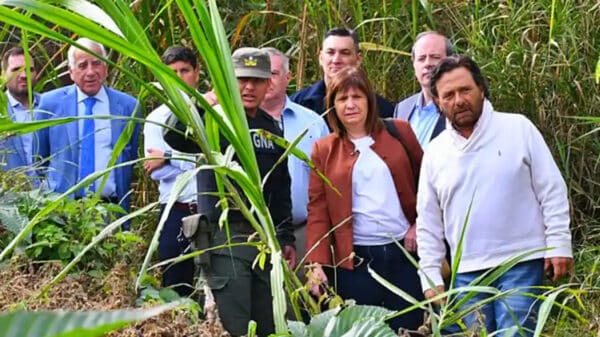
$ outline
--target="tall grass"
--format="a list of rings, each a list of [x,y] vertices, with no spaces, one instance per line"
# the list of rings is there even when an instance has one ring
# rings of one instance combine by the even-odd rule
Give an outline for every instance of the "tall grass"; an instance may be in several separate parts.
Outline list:
[[[589,125],[572,119],[573,116],[597,116],[600,97],[594,79],[597,66],[600,41],[600,6],[597,2],[568,0],[562,1],[543,0],[520,2],[502,0],[437,2],[417,1],[330,1],[281,2],[276,11],[296,16],[294,20],[278,20],[277,29],[269,33],[251,22],[243,22],[246,35],[239,38],[239,44],[260,45],[267,43],[290,53],[302,73],[297,75],[296,85],[290,88],[291,92],[321,78],[317,55],[323,34],[332,26],[345,26],[357,29],[361,40],[364,57],[363,63],[378,91],[392,101],[396,101],[418,90],[408,55],[416,33],[423,30],[436,29],[450,37],[459,52],[471,54],[480,65],[490,84],[493,103],[497,110],[522,113],[531,118],[546,136],[569,186],[573,212],[573,223],[578,242],[598,241],[598,198],[600,193],[597,166],[599,143],[596,136],[579,137],[594,128]],[[257,40],[255,30],[266,34]],[[302,15],[304,4],[307,9],[307,16]]]
[[[115,63],[108,82],[121,90],[136,94],[147,89],[158,102],[169,101],[176,114],[190,125],[195,138],[208,149],[210,136],[203,131],[204,127],[177,93],[177,88],[203,102],[196,92],[187,87],[159,62],[158,54],[171,44],[184,44],[197,49],[202,59],[203,89],[214,86],[226,107],[227,116],[219,116],[206,107],[225,136],[238,141],[238,153],[251,152],[245,135],[243,114],[231,73],[228,50],[241,46],[274,46],[288,53],[297,72],[290,93],[321,78],[317,55],[323,35],[330,27],[341,26],[356,28],[363,43],[364,65],[378,91],[394,102],[418,90],[408,55],[416,34],[423,30],[436,29],[450,37],[459,52],[471,54],[480,65],[490,84],[493,104],[497,110],[523,113],[530,117],[544,134],[553,151],[569,187],[573,224],[580,261],[575,279],[589,288],[598,286],[597,260],[591,258],[600,240],[600,182],[597,169],[600,144],[596,133],[587,134],[598,126],[600,63],[598,48],[600,44],[600,4],[594,1],[563,0],[510,1],[502,0],[480,1],[385,1],[350,0],[262,1],[222,0],[208,12],[205,1],[137,1],[131,7],[124,1],[101,0],[95,2],[111,19],[121,32],[113,34],[80,14],[67,15],[47,3],[32,1],[0,0],[3,22],[0,31],[1,40],[26,43],[43,66],[43,76],[38,91],[46,85],[57,86],[63,82],[59,75],[64,72],[64,45],[72,42],[75,33],[94,37],[112,49],[111,60]],[[140,169],[134,198],[139,209],[152,199],[152,185]],[[248,185],[260,184],[251,154],[241,157]],[[260,222],[254,224],[276,252],[277,246],[270,231],[268,213],[261,213]],[[146,84],[155,80],[161,82],[166,92],[159,92]],[[239,121],[232,129],[223,122],[223,118]],[[562,321],[557,321],[554,337],[560,335]],[[600,300],[592,295],[589,302],[599,307]],[[218,13],[224,20],[223,26],[217,25]],[[219,174],[225,178],[230,173],[223,169]],[[258,197],[258,191],[251,188],[249,193]],[[295,281],[285,281],[293,287],[299,284]],[[83,4],[87,1],[71,1],[70,4]],[[11,6],[27,8],[27,13]],[[281,315],[277,325],[281,331]],[[574,116],[590,117],[581,120]],[[29,14],[34,12],[35,21]]]
[[[189,1],[179,0],[172,4],[184,20],[191,39],[202,57],[224,112],[218,114],[195,89],[189,87],[162,63],[144,28],[124,1],[98,1],[94,4],[86,1],[74,1],[66,3],[62,6],[25,0],[20,1],[0,1],[0,12],[7,22],[21,29],[68,44],[75,44],[70,37],[48,28],[44,23],[51,23],[82,36],[90,37],[122,55],[143,65],[161,84],[163,91],[159,91],[144,81],[139,74],[119,64],[113,63],[132,83],[149,91],[168,105],[176,116],[187,126],[193,140],[201,146],[206,161],[215,171],[219,180],[266,245],[270,253],[272,270],[271,275],[275,328],[277,333],[287,332],[285,320],[284,270],[288,268],[282,258],[280,248],[275,236],[274,226],[261,191],[262,184],[247,125],[230,57],[231,53],[215,2]],[[219,136],[215,132],[223,134],[236,152],[242,171],[233,167],[220,152],[212,152],[218,145]],[[0,254],[0,259],[5,258],[18,243],[30,232],[43,213],[52,209],[56,203],[52,203],[37,215],[25,228]],[[167,216],[163,216],[154,235],[137,281],[138,286],[149,265],[151,257],[158,244],[158,237]],[[211,126],[206,129],[193,104],[188,104],[181,95],[181,90],[192,97],[207,111],[207,121]],[[17,132],[43,127],[40,123],[22,126],[3,119],[0,130],[13,130]],[[233,187],[233,181],[242,188],[251,206],[246,205]],[[86,179],[61,196],[63,198],[95,177]],[[166,206],[167,212],[176,200],[175,192]],[[51,121],[54,123],[69,122],[73,119]],[[6,6],[18,6],[21,10],[13,10]],[[115,227],[119,224],[114,223],[108,227]],[[36,14],[36,19],[31,18],[32,13]],[[179,187],[186,182],[180,181]]]

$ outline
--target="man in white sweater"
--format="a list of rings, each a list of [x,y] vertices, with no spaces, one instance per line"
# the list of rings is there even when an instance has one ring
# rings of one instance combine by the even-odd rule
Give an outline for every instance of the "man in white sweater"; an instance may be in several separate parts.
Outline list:
[[[453,261],[459,259],[457,248],[464,229],[464,236],[455,287],[467,286],[483,274],[518,256],[520,261],[489,285],[501,291],[515,289],[514,293],[489,302],[480,309],[482,314],[478,319],[472,314],[464,319],[468,328],[483,320],[489,332],[518,326],[520,330],[514,334],[532,335],[539,301],[529,296],[523,296],[521,292],[540,293],[532,287],[543,285],[544,271],[554,282],[569,273],[573,264],[569,221],[569,205],[566,185],[552,156],[540,133],[524,115],[495,112],[489,100],[487,85],[477,65],[469,57],[457,55],[443,60],[432,74],[431,85],[434,100],[447,119],[446,129],[430,143],[423,157],[417,204],[417,231],[418,253],[420,257],[422,287],[426,298],[431,298],[444,289],[440,266],[445,253],[443,238],[449,242]],[[466,302],[467,306],[494,295],[480,293]]]

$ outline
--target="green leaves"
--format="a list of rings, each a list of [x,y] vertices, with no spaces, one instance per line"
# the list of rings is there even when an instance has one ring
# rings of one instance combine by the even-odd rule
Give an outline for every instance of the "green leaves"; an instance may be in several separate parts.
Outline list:
[[[53,312],[43,311],[32,312],[20,311],[0,315],[0,327],[2,327],[2,335],[8,337],[90,337],[101,336],[109,332],[125,326],[132,322],[146,319],[177,307],[181,304],[177,302],[171,304],[163,305],[148,309],[134,310],[101,311],[79,312],[63,312],[57,311]]]
[[[309,336],[323,336],[325,329],[327,325],[340,311],[342,308],[341,306],[336,308],[328,310],[315,316],[311,317],[310,323],[307,327],[308,333],[309,331]]]
[[[93,38],[115,52],[144,67],[156,78],[164,91],[160,91],[126,67],[105,59],[108,63],[115,66],[138,86],[151,93],[168,107],[187,128],[192,140],[199,145],[206,157],[207,164],[215,166],[222,193],[229,192],[236,205],[256,230],[271,252],[276,252],[280,250],[271,218],[262,194],[261,180],[236,79],[233,73],[229,43],[215,1],[177,0],[164,5],[173,7],[181,16],[206,68],[222,109],[214,110],[195,89],[188,86],[170,69],[162,63],[148,33],[126,2],[122,0],[99,0],[94,2],[75,0],[56,2],[45,2],[30,0],[0,0],[0,13],[7,24],[68,44],[75,44],[71,34]],[[285,304],[283,284],[284,261],[275,259],[282,267],[272,269],[275,274],[272,279],[277,281],[273,294],[277,309],[275,318],[277,332],[286,331],[285,322]],[[219,133],[228,140],[235,152],[239,164],[235,170],[233,164],[223,168],[216,162],[214,150],[218,150],[215,140],[219,140]],[[34,226],[59,203],[51,203],[35,216],[0,255],[0,259],[5,258],[18,242],[25,239]],[[0,123],[0,131],[28,132],[60,122],[52,120],[26,126],[7,122]],[[140,279],[145,274],[151,257],[156,247],[155,241],[160,229],[160,224],[140,272]],[[196,107],[196,102],[205,110],[207,118],[212,121],[211,127],[206,130]],[[104,171],[82,182],[61,196],[62,199],[76,189],[86,185],[108,171]],[[233,182],[240,186],[247,198],[240,198]],[[129,135],[125,134],[119,141],[116,153],[124,144]],[[62,33],[69,29],[69,33],[61,34],[47,27],[57,25]],[[109,171],[119,166],[108,167]],[[214,141],[210,145],[208,139]]]
[[[596,63],[596,83],[600,84],[600,57],[598,57],[598,63]]]
[[[397,337],[396,333],[384,322],[375,318],[370,317],[365,319],[358,321],[352,325],[352,328],[340,337],[353,337],[357,336],[372,337]]]
[[[323,173],[317,169],[315,165],[305,153],[297,148],[296,146],[298,143],[306,133],[309,129],[305,129],[294,141],[290,143],[284,138],[273,134],[267,131],[263,130],[257,130],[258,134],[274,142],[278,146],[286,149],[283,156],[286,157],[291,153],[292,154],[299,159],[303,161],[313,170],[317,173],[317,174],[324,182],[327,185],[334,191],[338,194],[341,195],[339,191]]]
[[[568,290],[565,288],[553,292],[544,300],[540,306],[539,311],[538,318],[534,334],[535,337],[541,336],[544,327],[550,314],[552,308],[557,298],[563,291]]]
[[[27,217],[20,213],[18,208],[16,205],[0,203],[0,224],[13,234],[17,234],[24,228],[28,221]]]
[[[384,318],[393,312],[382,307],[372,306],[355,306],[357,305],[345,308],[329,322],[324,332],[328,336],[341,336],[345,335],[350,336],[367,336],[375,330],[370,330],[365,331],[365,326],[377,326],[377,323],[382,323],[393,335],[393,331],[384,323]],[[351,334],[349,333],[361,331],[363,333]],[[376,330],[380,330],[381,326],[379,326]],[[355,324],[359,322],[362,324]],[[369,323],[366,325],[363,323]]]
[[[13,122],[9,119],[4,119],[0,119],[0,132],[10,132],[16,134],[22,134],[32,132],[48,127],[65,123],[70,122],[78,119],[76,118],[59,118],[47,120],[22,123],[17,123]]]
[[[339,307],[327,311],[312,317],[309,325],[299,322],[289,322],[289,331],[292,337],[352,337],[356,336],[367,337],[395,337],[396,335],[392,329],[385,322],[385,318],[392,313],[390,310],[380,307],[363,305],[351,305],[345,308]]]

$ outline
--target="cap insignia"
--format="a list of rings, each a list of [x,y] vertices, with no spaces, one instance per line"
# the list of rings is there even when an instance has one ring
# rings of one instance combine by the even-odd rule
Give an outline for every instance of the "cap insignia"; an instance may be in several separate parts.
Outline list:
[[[248,57],[244,59],[244,66],[249,67],[256,67],[257,65],[257,60],[252,56],[248,56]]]

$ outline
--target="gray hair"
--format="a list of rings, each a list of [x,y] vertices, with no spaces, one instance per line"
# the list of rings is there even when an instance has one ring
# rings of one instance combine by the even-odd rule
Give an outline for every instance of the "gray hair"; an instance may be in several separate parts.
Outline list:
[[[103,45],[95,41],[84,37],[74,41],[78,44],[88,49],[92,49],[96,46],[101,51],[99,54],[104,57],[108,57],[106,51]],[[71,45],[68,50],[68,64],[71,69],[75,67],[75,52],[80,49],[74,45]]]
[[[289,57],[279,50],[275,48],[271,47],[265,47],[260,49],[265,52],[266,52],[271,56],[278,56],[282,58],[283,60],[283,68],[284,72],[288,73],[289,71]]]
[[[411,49],[411,60],[414,60],[415,56],[415,46],[419,40],[429,35],[436,35],[442,37],[444,40],[446,52],[446,57],[450,56],[455,54],[455,50],[453,45],[452,43],[447,37],[440,33],[436,31],[425,31],[420,33],[416,36],[415,41]]]

